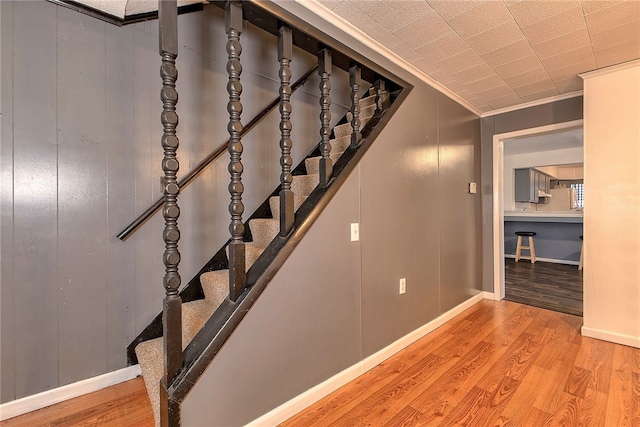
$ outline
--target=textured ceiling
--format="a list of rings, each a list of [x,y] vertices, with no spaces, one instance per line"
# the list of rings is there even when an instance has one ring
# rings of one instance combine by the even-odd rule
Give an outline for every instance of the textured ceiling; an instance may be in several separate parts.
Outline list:
[[[471,109],[481,114],[582,90],[582,81],[578,74],[640,58],[640,0],[332,0],[296,0],[302,4],[320,4],[331,11],[326,13],[338,20],[342,18],[411,65],[416,73],[421,74],[452,92]],[[157,9],[157,0],[76,0],[83,4],[121,18]],[[205,0],[178,0],[179,5],[203,2]]]
[[[318,0],[321,4],[365,33],[427,76],[457,95],[477,111],[484,113],[582,90],[582,80],[577,74],[640,58],[640,0],[617,1],[577,0],[503,0]]]

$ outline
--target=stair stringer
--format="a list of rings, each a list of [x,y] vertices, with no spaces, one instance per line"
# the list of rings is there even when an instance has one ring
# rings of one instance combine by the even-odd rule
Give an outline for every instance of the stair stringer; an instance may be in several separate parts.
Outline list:
[[[212,363],[228,340],[236,335],[235,331],[271,281],[279,272],[318,219],[323,211],[348,179],[357,180],[357,174],[352,174],[357,164],[412,89],[408,87],[401,91],[389,109],[380,117],[372,118],[371,126],[364,130],[362,144],[357,149],[349,148],[334,166],[334,178],[327,188],[318,187],[310,195],[297,212],[294,229],[290,235],[285,237],[276,237],[269,245],[247,273],[248,288],[236,302],[225,300],[185,350],[185,368],[171,390],[171,399],[182,403],[199,379]],[[312,258],[309,262],[317,266],[319,261]],[[328,266],[321,265],[320,277]],[[237,361],[242,366],[242,359]],[[332,246],[328,246],[330,254]]]

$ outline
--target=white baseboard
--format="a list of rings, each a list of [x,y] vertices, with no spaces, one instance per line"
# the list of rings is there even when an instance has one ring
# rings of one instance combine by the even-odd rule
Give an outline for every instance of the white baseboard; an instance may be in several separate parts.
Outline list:
[[[597,339],[637,348],[640,348],[640,337],[610,332],[584,326],[582,326],[581,333],[583,336]]]
[[[482,293],[483,299],[496,300],[495,293],[493,292],[483,291]]]
[[[434,330],[486,297],[487,292],[481,292],[467,300],[419,328],[413,331],[372,355],[297,396],[269,412],[249,423],[246,427],[259,427],[267,425],[278,425],[309,406],[381,363]],[[493,293],[489,299],[493,299]]]
[[[9,402],[0,405],[0,421],[15,417],[30,412],[70,399],[86,394],[135,378],[140,375],[140,369],[139,365],[134,365],[129,367],[56,388]]]
[[[536,256],[536,261],[540,261],[545,262],[563,264],[570,265],[574,265],[578,266],[579,265],[579,261],[564,260],[558,259],[547,258],[539,257]],[[515,255],[507,254],[505,254],[505,258],[515,259]],[[529,260],[524,260],[524,262],[529,262]]]

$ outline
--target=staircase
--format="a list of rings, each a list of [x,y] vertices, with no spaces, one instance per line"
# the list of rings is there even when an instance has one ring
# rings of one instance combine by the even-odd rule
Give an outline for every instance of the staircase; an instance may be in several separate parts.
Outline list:
[[[221,269],[200,274],[200,284],[206,298],[182,303],[182,346],[184,350],[229,295],[229,269]],[[160,382],[163,375],[163,337],[140,342],[135,348],[136,354],[150,399],[156,425],[160,426]],[[278,196],[271,196],[268,201],[271,213],[271,218],[255,218],[248,221],[252,240],[245,243],[245,267],[248,271],[273,240],[277,237],[280,230],[280,200]],[[291,187],[294,194],[294,211],[297,211],[319,184],[319,170],[322,156],[305,158],[304,165],[307,174],[294,175]],[[334,138],[329,141],[331,146],[330,157],[335,165],[351,146],[353,129],[351,122],[352,117],[350,112],[347,116],[347,122],[334,127],[333,132]],[[359,100],[361,129],[365,127],[377,110],[376,99],[389,98],[389,92],[377,93],[372,89],[373,94]]]

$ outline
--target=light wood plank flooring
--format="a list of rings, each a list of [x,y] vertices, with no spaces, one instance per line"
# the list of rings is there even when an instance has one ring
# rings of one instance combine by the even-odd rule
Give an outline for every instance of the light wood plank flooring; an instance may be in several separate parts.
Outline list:
[[[571,426],[640,427],[640,350],[580,336],[581,318],[506,301],[497,302],[484,300],[375,368],[283,423],[282,427],[313,426],[505,426]],[[142,381],[138,379],[4,422],[1,426],[153,426],[153,419]]]

